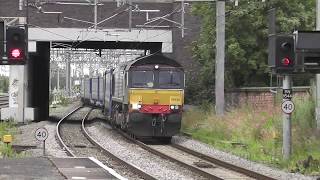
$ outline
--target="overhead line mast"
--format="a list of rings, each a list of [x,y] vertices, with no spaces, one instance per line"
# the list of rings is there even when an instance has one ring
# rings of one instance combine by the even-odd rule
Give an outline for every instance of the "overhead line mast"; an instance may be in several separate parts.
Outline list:
[[[215,107],[216,115],[221,116],[225,115],[224,114],[225,103],[224,92],[224,78],[225,68],[224,70],[225,64],[225,0],[218,0],[216,3],[216,58],[215,75],[216,79],[215,80]]]
[[[226,25],[225,16],[225,4],[226,0],[216,0],[216,56],[215,77],[215,109],[216,115],[221,116],[225,115],[224,114],[225,108],[224,80],[225,80],[224,76],[225,72],[225,23]],[[239,0],[235,0],[235,6],[238,6]],[[264,2],[264,0],[261,1]]]
[[[315,112],[316,118],[316,125],[317,129],[320,129],[320,74],[316,74],[316,104]],[[316,3],[316,30],[319,31],[320,29],[320,0],[317,0]]]

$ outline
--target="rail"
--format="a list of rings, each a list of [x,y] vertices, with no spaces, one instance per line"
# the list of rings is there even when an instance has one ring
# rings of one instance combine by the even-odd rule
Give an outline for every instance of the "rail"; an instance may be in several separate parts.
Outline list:
[[[249,179],[251,178],[255,179],[270,180],[274,180],[274,178],[266,176],[262,174],[240,167],[233,165],[228,163],[200,153],[175,144],[168,144],[164,146],[154,145],[149,145],[142,142],[133,138],[127,134],[119,130],[118,131],[119,133],[129,140],[135,143],[144,149],[150,152],[163,158],[165,158],[177,163],[201,175],[210,179],[225,179],[221,174],[215,174],[205,169],[207,168],[196,167],[194,162],[192,163],[187,162],[179,160],[177,156],[181,156],[187,155],[185,159],[189,159],[187,156],[193,156],[199,159],[198,163],[200,162],[213,167],[225,169],[226,174],[235,174],[235,176],[239,176],[243,178]],[[176,156],[171,154],[176,150],[181,153]],[[168,150],[171,152],[163,153]]]
[[[57,123],[56,130],[56,136],[60,144],[63,148],[65,151],[66,149],[67,154],[73,157],[77,157],[75,155],[68,147],[64,142],[62,139],[61,134],[60,128],[63,121],[64,121],[71,115],[80,109],[83,106],[80,106],[76,108],[69,113],[65,116]]]
[[[81,122],[81,131],[88,140],[107,156],[108,156],[122,164],[124,166],[129,168],[129,169],[145,179],[155,180],[157,178],[155,178],[142,170],[134,165],[125,161],[125,160],[119,158],[110,152],[106,149],[100,144],[94,140],[94,138],[90,136],[85,127],[85,122],[87,118],[91,111],[90,109],[85,115],[82,119]],[[58,138],[60,144],[67,153],[69,155],[73,157],[77,157],[74,153],[66,144],[62,139],[61,130],[62,123],[66,122],[68,117],[78,111],[83,106],[80,106],[71,111],[71,112],[62,118],[58,123],[56,127],[56,132],[57,140]]]
[[[115,159],[123,165],[128,167],[137,174],[144,178],[145,179],[152,180],[156,180],[156,178],[144,171],[138,167],[116,156],[102,146],[99,142],[95,141],[93,137],[91,136],[90,136],[85,127],[85,119],[83,119],[82,122],[82,127],[81,125],[82,131],[87,138],[90,142],[98,147],[106,154],[111,157]]]
[[[184,152],[188,153],[205,160],[231,170],[241,173],[253,178],[263,180],[275,180],[275,179],[253,171],[237,166],[234,165],[218,159],[212,157],[201,153],[187,148],[183,146],[176,144],[172,144],[170,145]]]

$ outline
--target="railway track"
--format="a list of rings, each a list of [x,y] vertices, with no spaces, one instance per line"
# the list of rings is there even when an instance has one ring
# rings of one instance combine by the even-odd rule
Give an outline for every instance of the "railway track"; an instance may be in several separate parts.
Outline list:
[[[0,94],[0,110],[2,108],[9,107],[9,98],[8,94]]]
[[[126,171],[130,178],[139,179],[156,179],[151,175],[137,167],[132,164],[128,163],[124,160],[117,157],[104,148],[90,136],[86,129],[86,120],[91,110],[90,108],[84,108],[78,107],[59,121],[56,128],[56,132],[57,138],[62,146],[70,156],[75,157],[80,157],[95,156],[95,158],[103,162],[110,164],[114,167],[116,167],[121,170]],[[81,120],[76,118],[70,118],[76,113],[80,113]],[[128,169],[130,170],[128,174]]]
[[[181,165],[191,171],[209,179],[264,179],[268,180],[273,178],[268,177],[258,173],[221,161],[178,145],[176,144],[168,144],[164,145],[155,143],[147,144],[132,138],[123,132],[119,130],[120,134],[132,141],[144,149],[160,157],[164,158]],[[86,129],[87,124],[86,120],[90,112],[89,108],[87,108],[86,112],[81,112],[80,117],[85,117],[80,120],[69,118],[73,113],[79,113],[85,108],[78,108],[60,120],[57,126],[57,135],[62,145],[69,155],[76,157],[77,156],[93,156],[95,153],[96,158],[103,162],[106,156],[110,157],[130,169],[130,170],[144,179],[157,179],[132,164],[129,164],[124,160],[117,157],[107,150],[90,136]],[[73,133],[68,135],[74,139],[69,140],[63,137],[65,133],[66,135],[72,131]],[[73,142],[76,138],[75,137],[82,142]]]
[[[234,165],[220,160],[207,155],[201,153],[187,148],[183,146],[176,144],[171,144],[172,147],[182,151],[190,154],[197,157],[207,161],[230,170],[243,174],[252,178],[262,180],[275,180],[275,179],[264,175],[241,167],[237,166]]]
[[[128,139],[139,145],[140,147],[161,157],[168,159],[181,165],[201,175],[210,179],[249,179],[270,180],[274,180],[274,178],[269,177],[262,174],[245,169],[225,162],[206,155],[200,153],[179,145],[175,144],[168,144],[164,145],[157,142],[149,143],[147,144],[140,141],[132,138],[126,134],[119,130],[119,133],[126,137]]]

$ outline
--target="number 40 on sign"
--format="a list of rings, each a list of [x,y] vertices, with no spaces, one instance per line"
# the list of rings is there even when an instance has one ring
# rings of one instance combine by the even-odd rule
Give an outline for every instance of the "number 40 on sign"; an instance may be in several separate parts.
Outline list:
[[[291,114],[294,110],[295,107],[293,102],[291,101],[284,101],[281,106],[283,112],[287,114]]]
[[[38,128],[35,132],[35,136],[38,141],[42,141],[43,143],[43,154],[45,157],[45,140],[48,138],[49,134],[46,128]]]
[[[38,128],[35,133],[35,136],[38,141],[45,141],[48,137],[48,133],[47,129],[43,128]]]

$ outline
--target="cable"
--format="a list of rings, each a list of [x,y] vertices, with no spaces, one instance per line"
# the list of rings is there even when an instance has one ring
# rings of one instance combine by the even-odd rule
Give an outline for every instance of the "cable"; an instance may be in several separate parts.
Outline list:
[[[89,35],[88,29],[89,31],[89,28],[87,28],[87,32],[84,39],[79,42],[78,39],[79,39],[81,34],[80,33],[77,37],[77,40],[74,40],[70,38],[57,33],[51,31],[41,27],[33,24],[28,24],[31,26],[36,27],[42,30],[50,33],[64,38],[72,41],[72,44],[67,46],[65,47],[68,48],[68,46],[72,49],[77,47],[83,42],[90,40],[85,38]],[[149,39],[157,37],[169,32],[171,33],[171,31],[169,31],[149,37],[145,39],[140,42],[134,47],[131,49],[136,49],[138,47],[143,43],[147,41]],[[175,10],[170,13],[165,15],[165,16],[169,16],[175,13],[176,13],[179,8],[180,7],[176,7]],[[128,10],[126,9],[116,14],[118,15]],[[161,20],[160,22],[156,24],[156,26],[160,24],[166,20]],[[113,12],[115,12],[122,8],[123,7],[120,7]],[[120,39],[120,41],[125,39],[129,39],[127,38],[122,38],[124,39]],[[100,38],[100,40],[101,40],[103,41],[104,40]],[[155,29],[154,27],[150,29]],[[132,39],[130,40],[134,40],[136,39]],[[141,33],[141,30],[140,31]]]
[[[120,7],[118,8],[112,13],[113,15],[108,18],[104,20],[99,22],[98,24],[102,23],[108,20],[109,20],[110,17],[112,17],[112,18],[121,14],[127,11],[127,9],[121,11],[115,14],[114,13],[123,7]],[[71,45],[74,49],[75,48],[81,44],[83,42],[89,40],[88,39],[82,40],[75,45],[73,44],[78,41],[73,41],[75,42]],[[86,29],[87,30],[87,34],[86,36],[87,38],[89,29],[91,26]],[[80,36],[79,34],[78,38]]]

